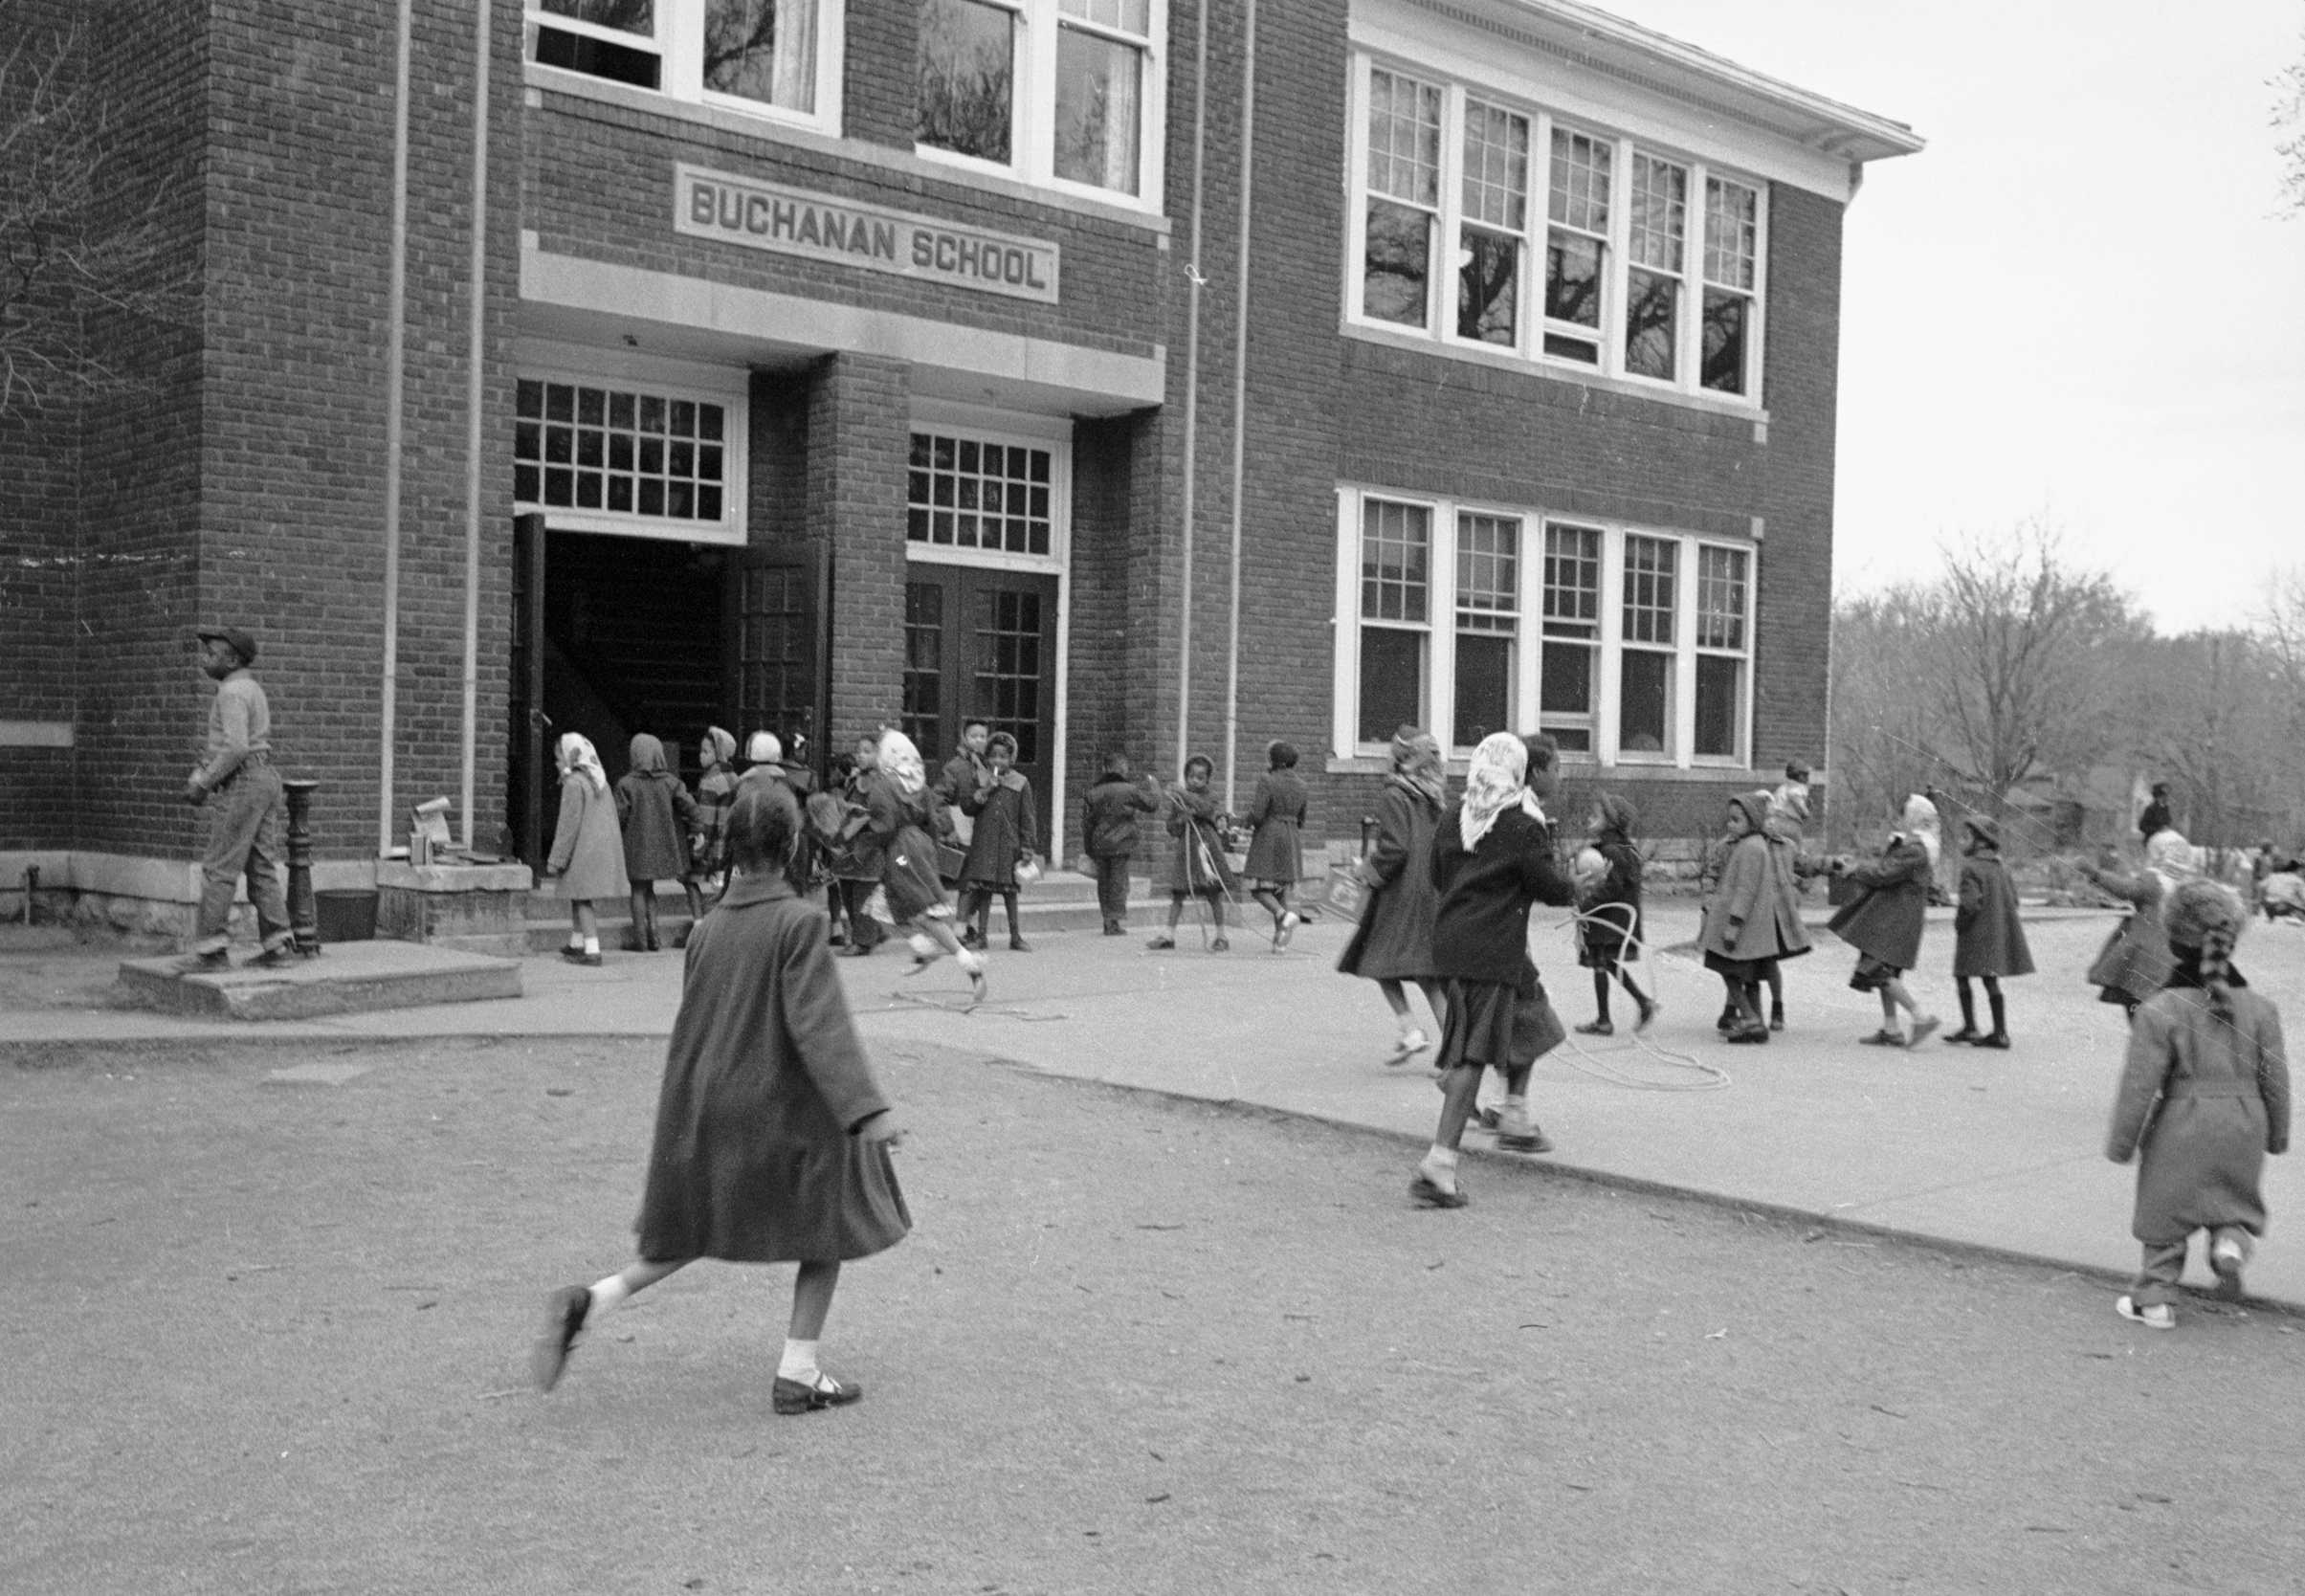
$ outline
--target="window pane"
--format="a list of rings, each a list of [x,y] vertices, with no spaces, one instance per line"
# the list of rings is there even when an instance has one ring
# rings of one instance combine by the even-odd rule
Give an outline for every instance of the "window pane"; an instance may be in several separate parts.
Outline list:
[[[1367,317],[1420,327],[1427,325],[1430,241],[1432,219],[1427,212],[1372,196],[1368,205],[1363,312]]]
[[[1697,646],[1701,648],[1740,651],[1746,646],[1747,556],[1743,550],[1707,546],[1699,549],[1698,584]]]
[[[516,422],[516,459],[540,460],[546,466],[573,468],[518,477],[515,484],[529,483],[522,501],[533,501],[539,485],[553,505],[690,520],[722,521],[727,500],[720,486],[724,474],[723,445],[692,442],[692,436],[704,424],[718,437],[725,422],[721,405],[621,389],[524,380],[519,402],[543,412],[547,420]],[[669,427],[679,436],[669,439],[661,434]]]
[[[1601,311],[1603,243],[1554,228],[1548,234],[1545,316],[1552,320],[1599,329]]]
[[[1590,233],[1607,234],[1609,225],[1612,147],[1595,137],[1556,127],[1552,141],[1548,215],[1552,221]]]
[[[1529,119],[1497,107],[1468,100],[1465,122],[1463,197],[1465,218],[1518,233],[1525,227],[1528,174]]]
[[[1552,715],[1589,716],[1594,709],[1594,663],[1597,651],[1585,645],[1547,640],[1542,646],[1540,708],[1550,730]]]
[[[1686,171],[1682,167],[1636,154],[1633,160],[1630,197],[1631,213],[1629,254],[1631,264],[1676,275],[1683,270],[1683,246],[1686,229]]]
[[[1672,646],[1676,642],[1674,621],[1677,543],[1651,538],[1628,535],[1625,544],[1623,635],[1628,642],[1657,643]]]
[[[1054,162],[1057,177],[1132,194],[1139,189],[1140,88],[1142,54],[1139,48],[1067,27],[1058,33]]]
[[[1548,524],[1545,534],[1543,617],[1547,633],[1597,636],[1599,614],[1601,533],[1596,529]]]
[[[1699,756],[1740,757],[1744,663],[1741,659],[1717,655],[1699,655],[1696,664],[1695,753]]]
[[[1746,391],[1746,347],[1750,301],[1745,296],[1709,287],[1704,292],[1701,334],[1700,377],[1703,388],[1718,391],[1740,394]]]
[[[1620,702],[1620,750],[1632,753],[1666,753],[1673,748],[1673,731],[1671,716],[1673,655],[1639,650],[1626,650],[1623,658]]]
[[[654,0],[542,0],[537,9],[548,13],[571,18],[600,27],[650,36],[654,34]]]
[[[1108,28],[1142,35],[1148,32],[1149,0],[1062,0],[1060,9],[1063,14],[1098,24]]]
[[[1679,282],[1673,277],[1638,270],[1628,273],[1627,340],[1625,359],[1628,373],[1668,380],[1674,376]]]
[[[1386,743],[1403,724],[1424,724],[1426,638],[1423,633],[1378,627],[1362,628],[1357,740],[1366,743]]]
[[[1362,546],[1362,613],[1364,618],[1422,623],[1428,619],[1428,565],[1430,536],[1430,512],[1424,507],[1372,499],[1364,503]]]
[[[1708,282],[1734,289],[1750,291],[1756,287],[1758,238],[1758,194],[1754,189],[1715,178],[1707,178],[1706,194],[1705,277]]]
[[[1520,248],[1518,238],[1466,227],[1462,235],[1456,330],[1459,336],[1509,347],[1516,344]]]
[[[649,48],[635,48],[554,27],[539,26],[535,34],[535,57],[538,63],[651,90],[660,88],[662,62],[652,41]]]
[[[916,139],[922,144],[1003,164],[1010,159],[1014,14],[976,0],[922,0],[920,16]]]
[[[802,112],[813,112],[815,105],[817,0],[707,0],[703,52],[703,85],[707,89]]]
[[[1474,747],[1487,734],[1510,728],[1514,647],[1511,637],[1486,633],[1459,633],[1456,642],[1452,746]]]
[[[1370,75],[1369,129],[1367,185],[1370,191],[1431,208],[1438,205],[1441,95],[1437,88],[1390,72],[1373,69]]]
[[[1459,515],[1456,555],[1456,598],[1459,626],[1510,632],[1518,612],[1518,520],[1509,517],[1467,514]]]
[[[922,748],[943,748],[941,717],[942,690],[942,644],[943,637],[943,588],[936,583],[909,583],[906,587],[905,615],[905,660],[901,704],[902,730]]]
[[[907,480],[908,541],[1002,548],[1020,553],[1048,554],[1052,544],[1047,491],[1031,484],[1046,480],[1050,451],[938,434],[913,433]],[[965,511],[1005,509],[1005,518],[944,514],[954,507]]]

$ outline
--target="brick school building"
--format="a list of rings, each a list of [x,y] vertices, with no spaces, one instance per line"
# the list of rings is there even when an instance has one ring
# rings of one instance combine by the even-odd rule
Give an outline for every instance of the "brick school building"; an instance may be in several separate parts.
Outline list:
[[[197,299],[185,318],[88,318],[90,350],[137,378],[86,402],[0,418],[0,614],[12,647],[0,685],[0,892],[40,861],[46,884],[166,900],[197,851],[197,817],[176,800],[204,715],[191,630],[214,621],[255,632],[283,770],[318,779],[317,851],[342,880],[406,837],[410,807],[447,794],[456,832],[482,853],[532,856],[551,827],[550,731],[586,731],[615,776],[639,730],[693,761],[706,724],[805,734],[816,762],[892,723],[940,763],[970,718],[1014,733],[1059,858],[1078,852],[1078,798],[1111,749],[1164,774],[1200,751],[1243,806],[1272,739],[1302,749],[1317,837],[1354,838],[1398,724],[1431,726],[1461,759],[1487,730],[1545,728],[1567,748],[1572,783],[1625,791],[1653,837],[1713,831],[1723,795],[1825,751],[1842,222],[1868,162],[1918,150],[1911,130],[1567,0],[409,0],[405,96],[397,0],[229,0],[204,7],[34,0],[34,22],[94,17],[75,66],[113,113],[104,197],[154,208]]]

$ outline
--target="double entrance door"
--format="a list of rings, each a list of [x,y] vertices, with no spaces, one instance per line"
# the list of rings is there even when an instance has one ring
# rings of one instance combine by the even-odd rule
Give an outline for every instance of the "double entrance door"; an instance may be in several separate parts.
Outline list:
[[[1057,583],[1054,576],[986,567],[915,561],[908,565],[905,599],[905,652],[900,727],[920,749],[932,778],[958,748],[964,729],[971,721],[983,721],[990,732],[1007,732],[1017,741],[1017,768],[1031,784],[1044,853],[1053,840],[1051,807],[1057,756],[1055,744]]]

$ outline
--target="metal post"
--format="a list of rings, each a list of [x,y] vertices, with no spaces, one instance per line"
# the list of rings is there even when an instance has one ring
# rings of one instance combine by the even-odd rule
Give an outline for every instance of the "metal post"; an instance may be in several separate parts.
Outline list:
[[[405,367],[411,20],[411,0],[401,0],[398,9],[391,208],[389,237],[385,436],[384,541],[378,834],[378,857],[391,849],[394,830],[394,773],[397,710],[397,655],[401,543],[403,402]]]
[[[479,604],[481,531],[481,458],[483,427],[486,290],[487,195],[491,72],[491,28],[494,0],[477,0],[472,174],[472,234],[470,242],[466,458],[466,537],[461,785],[463,845],[468,853],[477,848],[476,811]]]
[[[282,780],[287,815],[287,842],[288,863],[287,898],[292,933],[298,952],[311,957],[321,952],[312,875],[313,854],[310,811],[313,792],[321,784],[315,779]]]

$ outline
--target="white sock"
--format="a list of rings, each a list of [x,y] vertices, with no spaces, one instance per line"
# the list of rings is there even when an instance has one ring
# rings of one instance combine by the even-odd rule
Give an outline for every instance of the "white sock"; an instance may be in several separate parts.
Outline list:
[[[816,1360],[818,1341],[814,1340],[802,1340],[787,1338],[777,1373],[779,1378],[812,1384],[819,1373]]]
[[[599,941],[597,935],[588,935],[583,938],[583,950],[586,955],[590,956],[597,955],[600,950]]]
[[[973,976],[982,972],[986,964],[984,958],[970,950],[964,948],[957,954],[957,960],[964,971]]]
[[[924,933],[914,933],[909,939],[909,944],[917,958],[924,962],[931,962],[940,956],[942,950],[941,944]]]
[[[1525,1114],[1527,1101],[1525,1094],[1519,1095],[1508,1094],[1503,1100],[1505,1107],[1508,1111],[1517,1110]]]
[[[1457,1150],[1445,1147],[1435,1142],[1430,1148],[1424,1162],[1425,1167],[1435,1172],[1445,1172],[1452,1175],[1458,1164],[1459,1157]]]
[[[587,1318],[596,1318],[617,1306],[632,1294],[626,1285],[620,1273],[604,1278],[590,1287],[590,1303]]]
[[[584,939],[581,932],[571,929],[566,946],[573,951],[580,951],[584,944]]]

